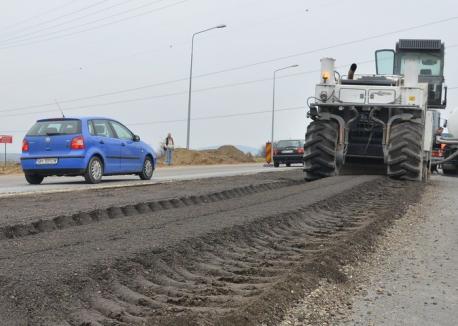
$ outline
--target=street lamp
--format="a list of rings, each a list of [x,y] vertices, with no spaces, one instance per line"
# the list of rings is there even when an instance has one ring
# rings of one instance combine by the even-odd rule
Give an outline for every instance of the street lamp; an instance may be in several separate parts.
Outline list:
[[[293,68],[299,67],[299,65],[295,64],[296,65],[291,65],[286,67],[275,70],[273,76],[273,92],[272,111],[272,121],[271,140],[272,147],[271,154],[271,161],[273,165],[274,163],[274,158],[273,160],[274,154],[274,131],[275,111],[275,100],[276,80],[276,76],[277,72],[288,69]]]
[[[191,112],[191,106],[192,90],[192,86],[193,64],[193,60],[194,40],[196,35],[209,31],[216,29],[226,28],[226,25],[219,25],[214,27],[210,28],[194,33],[192,37],[191,59],[190,69],[189,86],[188,111],[187,128],[187,138],[186,147],[189,151],[190,147],[190,132]]]

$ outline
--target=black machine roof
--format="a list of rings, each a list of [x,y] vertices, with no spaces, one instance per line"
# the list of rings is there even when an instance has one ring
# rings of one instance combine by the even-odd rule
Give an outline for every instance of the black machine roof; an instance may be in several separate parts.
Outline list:
[[[439,51],[441,50],[443,45],[441,41],[442,40],[424,39],[401,39],[398,43],[398,50],[402,51],[405,50],[418,50]]]

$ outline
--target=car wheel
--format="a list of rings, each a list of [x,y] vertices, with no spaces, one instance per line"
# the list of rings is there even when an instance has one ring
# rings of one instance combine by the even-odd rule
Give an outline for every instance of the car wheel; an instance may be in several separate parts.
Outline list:
[[[151,158],[150,157],[146,157],[144,161],[142,172],[139,175],[141,180],[149,180],[152,178],[154,170],[153,162]]]
[[[103,173],[103,164],[100,158],[95,156],[96,157],[92,157],[85,172],[84,177],[87,183],[94,184],[100,183],[102,179]]]
[[[41,184],[44,179],[44,177],[39,175],[27,174],[25,174],[25,177],[28,183],[32,185],[37,185]]]
[[[276,167],[276,168],[280,166],[281,165],[277,162],[274,162],[274,167]]]
[[[287,163],[286,165],[287,167],[291,167],[291,163]]]

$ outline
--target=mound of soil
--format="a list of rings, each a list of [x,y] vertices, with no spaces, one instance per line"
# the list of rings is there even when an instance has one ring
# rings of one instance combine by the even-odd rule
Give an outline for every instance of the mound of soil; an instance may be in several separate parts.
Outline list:
[[[206,165],[227,164],[250,163],[255,163],[256,161],[254,157],[250,154],[246,154],[239,150],[235,147],[230,145],[226,145],[214,150],[203,150],[199,151],[195,150],[176,149],[173,154],[173,165]],[[165,157],[162,157],[159,161],[160,165],[164,165]]]

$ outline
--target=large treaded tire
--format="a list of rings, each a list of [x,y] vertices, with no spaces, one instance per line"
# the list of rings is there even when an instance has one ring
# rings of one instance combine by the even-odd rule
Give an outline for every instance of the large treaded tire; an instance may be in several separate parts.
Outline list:
[[[303,158],[304,164],[304,177],[306,181],[311,181],[336,175],[339,173],[340,166],[337,165],[336,153],[338,138],[338,126],[337,122],[330,120],[318,120],[311,123],[308,127],[304,147],[304,154]]]
[[[423,160],[422,154],[423,132],[423,125],[409,121],[406,121],[393,125],[391,130],[388,148],[387,172],[388,176],[394,179],[405,180],[420,181],[422,178]]]

